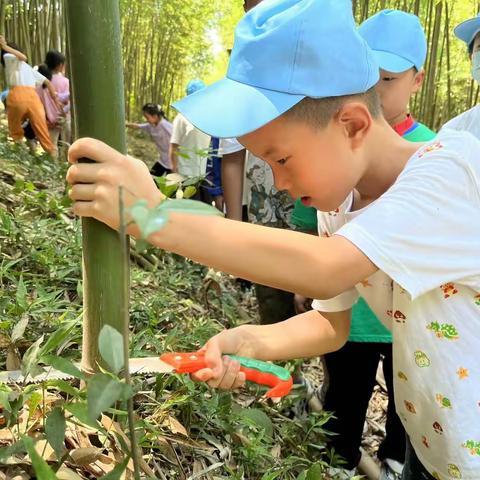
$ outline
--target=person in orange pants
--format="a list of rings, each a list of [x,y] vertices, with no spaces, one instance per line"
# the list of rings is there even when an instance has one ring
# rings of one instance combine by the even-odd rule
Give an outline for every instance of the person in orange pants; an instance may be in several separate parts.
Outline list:
[[[7,44],[4,38],[0,36],[1,62],[5,69],[7,84],[10,89],[7,99],[7,113],[9,133],[15,142],[23,139],[24,135],[22,124],[25,119],[29,119],[36,136],[44,150],[53,156],[56,156],[57,150],[50,138],[46,118],[45,110],[35,89],[37,85],[43,84],[48,88],[53,99],[60,106],[56,93],[49,80],[39,73],[26,63],[27,57],[11,44]]]

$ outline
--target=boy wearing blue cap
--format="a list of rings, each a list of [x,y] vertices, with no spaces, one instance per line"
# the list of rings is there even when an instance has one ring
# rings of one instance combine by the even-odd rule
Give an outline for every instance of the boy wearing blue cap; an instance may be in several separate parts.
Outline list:
[[[479,15],[463,22],[457,26],[454,30],[456,37],[465,42],[467,46],[472,66],[472,78],[480,85],[480,13]],[[443,128],[448,128],[463,131],[467,131],[480,139],[480,105],[477,105],[469,110],[459,115],[445,124]]]
[[[424,125],[414,120],[408,112],[408,107],[411,96],[418,92],[422,85],[425,74],[423,68],[427,53],[427,41],[420,21],[416,15],[397,10],[383,10],[364,21],[359,28],[360,35],[365,39],[372,50],[380,67],[380,80],[376,88],[380,96],[384,117],[397,133],[407,140],[414,142],[423,142],[432,140],[435,136],[434,132]]]
[[[352,321],[349,340],[341,350],[325,355],[325,364],[328,374],[328,387],[323,408],[336,414],[326,425],[327,429],[336,433],[330,440],[337,453],[346,459],[346,468],[352,469],[359,464],[362,434],[369,400],[375,387],[378,363],[383,355],[383,370],[389,398],[384,440],[379,446],[378,457],[382,462],[380,480],[399,479],[402,472],[405,455],[405,433],[400,419],[395,411],[393,389],[392,348],[392,337],[390,332],[375,316],[362,297],[352,309]],[[417,16],[398,10],[383,10],[363,22],[359,29],[360,34],[371,48],[380,68],[380,79],[376,86],[385,118],[394,130],[406,140],[422,142],[431,141],[436,134],[420,123],[415,121],[408,112],[409,99],[421,86],[424,76],[423,67],[427,52],[427,43],[423,29]],[[320,234],[332,234],[336,229],[331,229],[331,221],[327,216],[327,224],[320,220]],[[313,305],[318,311],[331,310],[334,306],[331,301],[326,303],[316,300]],[[355,390],[356,401],[352,402],[350,395]]]
[[[268,162],[273,171],[277,188],[326,213],[319,218],[331,220],[332,234],[327,238],[210,217],[172,213],[163,229],[148,238],[152,244],[240,277],[336,303],[332,312],[311,311],[273,325],[245,325],[219,333],[205,345],[208,367],[195,376],[215,388],[237,388],[246,380],[237,362],[221,358],[224,352],[271,360],[315,356],[340,349],[348,339],[351,308],[360,292],[380,320],[393,323],[396,407],[410,440],[402,479],[480,479],[479,436],[480,348],[480,255],[480,164],[477,158],[480,142],[468,134],[445,129],[434,142],[420,147],[399,137],[383,118],[375,89],[379,76],[375,57],[355,28],[350,0],[270,0],[257,6],[239,22],[227,78],[177,103],[176,107],[206,133],[221,137],[237,137],[248,150]],[[71,164],[68,175],[76,215],[94,217],[113,228],[118,228],[118,185],[153,206],[163,200],[144,163],[121,154],[101,142],[87,138],[76,141],[68,153]],[[94,159],[97,163],[77,163],[83,157]],[[128,232],[138,236],[138,227],[131,225]]]

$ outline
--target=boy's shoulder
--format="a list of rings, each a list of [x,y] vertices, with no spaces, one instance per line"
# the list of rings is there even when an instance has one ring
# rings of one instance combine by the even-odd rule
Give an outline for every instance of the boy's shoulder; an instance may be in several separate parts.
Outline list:
[[[466,167],[467,166],[480,173],[480,164],[477,157],[480,150],[480,140],[467,131],[443,128],[434,139],[420,146],[418,150],[414,153],[403,171],[409,171],[409,167],[420,163],[424,165],[442,160],[444,161],[449,159]]]
[[[480,148],[480,140],[469,131],[461,129],[460,130],[443,127],[437,135],[431,140],[420,147],[413,156],[422,157],[431,152],[438,152],[438,155],[444,156],[447,155],[454,155],[458,157],[466,157],[474,153],[478,153],[478,149]],[[471,152],[473,148],[476,152]]]

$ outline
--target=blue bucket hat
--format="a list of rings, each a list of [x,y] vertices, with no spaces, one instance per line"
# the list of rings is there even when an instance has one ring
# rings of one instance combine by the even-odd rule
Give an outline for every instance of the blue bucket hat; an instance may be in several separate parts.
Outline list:
[[[461,23],[454,29],[455,36],[466,43],[469,48],[476,36],[480,31],[480,14],[475,17],[465,21]]]
[[[186,92],[187,96],[192,94],[206,87],[205,83],[202,80],[198,79],[192,79],[188,84],[186,88]]]
[[[381,69],[395,73],[401,73],[414,67],[419,71],[423,68],[427,53],[427,43],[424,31],[418,16],[401,11],[388,9],[379,12],[366,20],[359,26],[359,33],[366,41],[374,53]]]
[[[236,29],[234,45],[226,78],[175,103],[174,107],[205,133],[218,137],[238,137],[258,129],[281,115],[306,97],[318,98],[363,93],[376,84],[379,78],[378,65],[366,43],[358,34],[352,14],[351,0],[265,0],[243,17]]]

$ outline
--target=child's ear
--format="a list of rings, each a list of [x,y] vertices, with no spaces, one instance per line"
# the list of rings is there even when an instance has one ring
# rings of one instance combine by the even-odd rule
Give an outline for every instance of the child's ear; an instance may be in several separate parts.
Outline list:
[[[425,78],[425,70],[423,69],[415,73],[414,81],[413,84],[411,92],[412,94],[417,93],[420,89],[422,85]]]
[[[350,140],[352,148],[357,148],[362,144],[365,137],[371,126],[373,120],[368,108],[367,105],[361,102],[352,102],[350,103],[346,103],[339,111],[336,116],[337,121],[343,129],[347,138]]]

